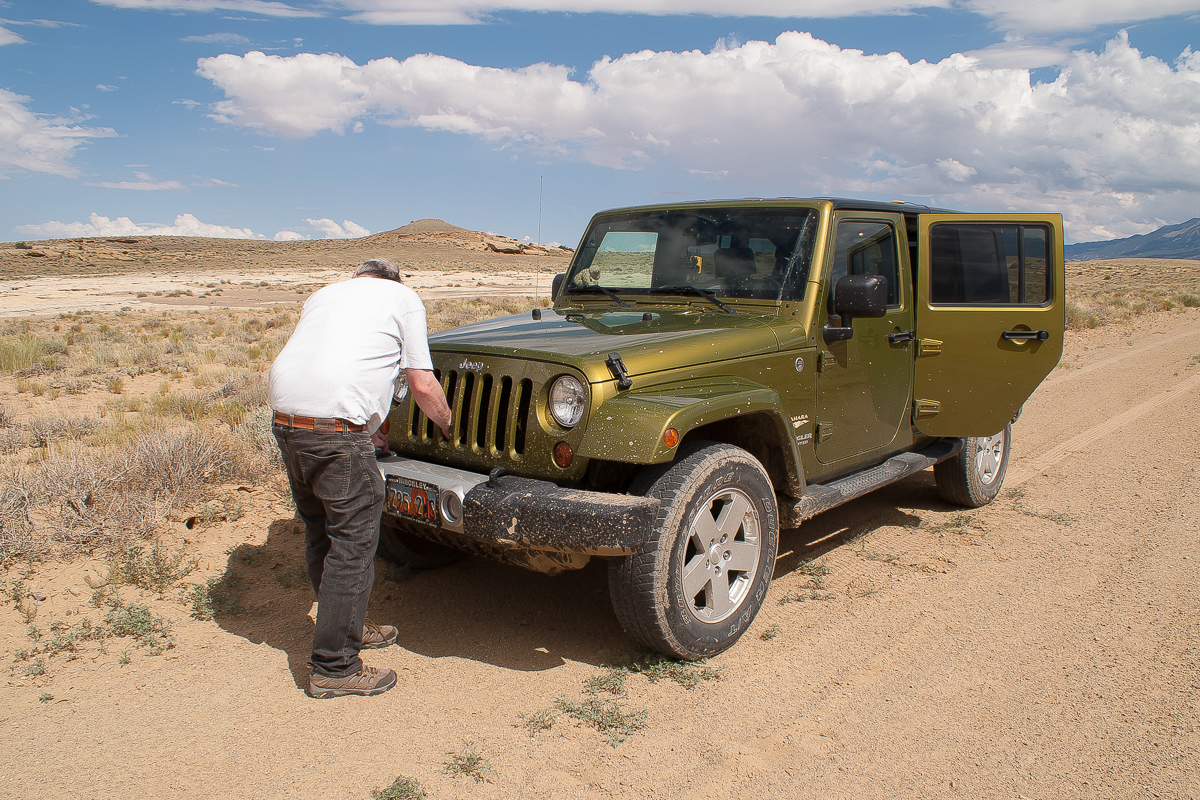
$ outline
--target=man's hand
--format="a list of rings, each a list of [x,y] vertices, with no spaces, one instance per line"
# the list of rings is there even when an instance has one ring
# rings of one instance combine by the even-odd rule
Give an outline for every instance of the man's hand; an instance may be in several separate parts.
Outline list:
[[[446,439],[450,439],[451,412],[441,385],[432,370],[414,369],[406,369],[406,378],[410,389],[417,404],[430,420],[439,427]]]

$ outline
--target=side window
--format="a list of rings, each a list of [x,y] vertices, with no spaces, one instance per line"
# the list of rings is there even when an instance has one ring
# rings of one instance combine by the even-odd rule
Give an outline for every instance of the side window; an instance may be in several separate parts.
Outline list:
[[[886,279],[888,288],[887,301],[889,306],[899,306],[899,263],[896,250],[896,235],[891,224],[883,222],[844,220],[838,223],[835,253],[831,273],[831,287],[841,277],[848,275],[879,275]]]
[[[1050,298],[1049,229],[1041,225],[996,225],[961,223],[939,223],[930,229],[930,265],[931,273],[930,302],[935,304],[1042,305]]]

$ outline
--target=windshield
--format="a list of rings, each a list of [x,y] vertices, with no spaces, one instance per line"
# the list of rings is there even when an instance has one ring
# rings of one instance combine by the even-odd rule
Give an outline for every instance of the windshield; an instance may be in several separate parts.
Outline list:
[[[591,227],[563,287],[567,294],[620,294],[669,293],[692,294],[696,291],[724,297],[778,300],[802,300],[807,282],[817,215],[815,209],[730,208],[642,212],[601,217]]]

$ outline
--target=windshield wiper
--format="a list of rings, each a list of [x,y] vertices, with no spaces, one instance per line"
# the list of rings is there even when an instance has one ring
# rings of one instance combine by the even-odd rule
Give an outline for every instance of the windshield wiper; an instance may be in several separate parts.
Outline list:
[[[698,295],[708,300],[727,313],[737,315],[737,311],[723,302],[715,296],[715,293],[695,286],[690,284],[682,284],[670,286],[658,287],[648,290],[655,294],[662,293],[666,294],[675,293],[690,293]]]
[[[613,291],[603,286],[597,285],[583,287],[573,287],[569,290],[572,294],[577,293],[589,293],[598,291],[603,293],[613,300],[619,305],[623,307],[632,307],[631,304],[623,300]]]

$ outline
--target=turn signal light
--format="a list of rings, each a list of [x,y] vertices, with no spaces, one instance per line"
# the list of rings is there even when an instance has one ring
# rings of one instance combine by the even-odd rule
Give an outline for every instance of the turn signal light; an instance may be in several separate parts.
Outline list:
[[[553,462],[560,468],[565,469],[569,467],[573,461],[574,454],[571,446],[566,441],[560,441],[553,447]]]
[[[679,441],[679,434],[677,430],[673,428],[668,428],[664,434],[664,444],[669,448],[675,447]]]

